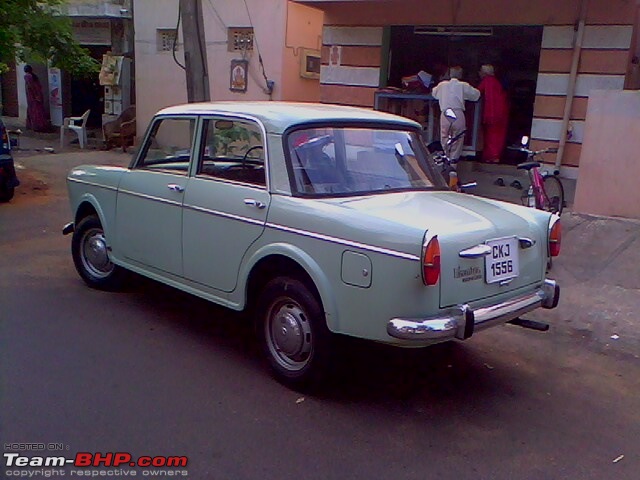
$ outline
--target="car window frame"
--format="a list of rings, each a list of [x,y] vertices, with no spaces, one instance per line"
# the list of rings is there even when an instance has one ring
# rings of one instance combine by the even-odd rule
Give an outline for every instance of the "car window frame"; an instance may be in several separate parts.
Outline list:
[[[409,125],[386,121],[355,121],[345,120],[329,121],[323,120],[306,122],[293,125],[284,130],[282,137],[282,147],[285,157],[286,167],[289,179],[289,184],[292,196],[298,198],[344,198],[367,195],[376,195],[412,191],[447,191],[446,185],[443,180],[442,186],[435,186],[427,188],[411,189],[407,188],[358,192],[332,193],[303,193],[297,188],[289,144],[289,135],[297,131],[302,130],[324,128],[367,128],[379,130],[385,130],[410,131],[415,133],[426,153],[428,151],[420,130]],[[430,161],[427,153],[427,166],[429,173],[436,178],[441,175]]]
[[[131,171],[142,171],[154,173],[171,174],[188,177],[192,175],[195,148],[199,145],[200,116],[193,114],[161,114],[153,117],[145,132],[141,146],[133,157],[128,168]],[[140,162],[148,152],[150,145],[149,141],[156,126],[165,120],[170,120],[173,119],[185,119],[194,121],[194,131],[191,141],[188,168],[184,174],[180,171],[172,171],[159,169],[155,170],[140,166]]]
[[[192,158],[192,170],[191,174],[194,178],[249,187],[261,190],[269,191],[270,186],[269,171],[269,154],[266,129],[261,121],[257,118],[246,115],[238,115],[212,111],[200,114],[197,130],[197,138],[198,142],[197,147],[193,152],[197,152],[196,156]],[[200,173],[202,162],[204,157],[205,139],[206,135],[205,128],[209,121],[217,121],[219,120],[236,121],[253,123],[259,127],[264,155],[264,164],[265,182],[263,186],[255,183],[245,182]]]

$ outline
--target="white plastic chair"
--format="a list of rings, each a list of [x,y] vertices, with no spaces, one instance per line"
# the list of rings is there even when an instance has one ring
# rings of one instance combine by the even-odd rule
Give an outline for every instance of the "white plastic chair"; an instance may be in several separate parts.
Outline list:
[[[80,117],[64,117],[63,124],[60,128],[60,148],[63,148],[64,144],[65,129],[75,132],[78,137],[80,148],[84,149],[87,142],[87,134],[86,125],[88,117],[90,113],[90,108]]]

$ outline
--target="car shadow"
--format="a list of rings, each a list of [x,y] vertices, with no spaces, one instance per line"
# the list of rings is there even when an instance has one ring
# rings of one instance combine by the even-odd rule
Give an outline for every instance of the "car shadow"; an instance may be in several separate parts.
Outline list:
[[[488,402],[496,392],[512,392],[512,376],[522,376],[516,367],[505,370],[509,363],[500,364],[500,373],[486,362],[495,360],[495,356],[488,357],[482,350],[468,343],[453,341],[424,348],[404,349],[338,335],[335,343],[333,367],[326,382],[318,389],[304,394],[326,402],[384,405],[403,409],[408,405],[446,406],[447,409],[484,403],[483,396]],[[266,381],[274,382],[264,361],[253,324],[247,316],[146,278],[135,275],[135,280],[127,291],[154,320],[155,325],[197,338],[213,351],[224,353],[228,360],[266,377]]]

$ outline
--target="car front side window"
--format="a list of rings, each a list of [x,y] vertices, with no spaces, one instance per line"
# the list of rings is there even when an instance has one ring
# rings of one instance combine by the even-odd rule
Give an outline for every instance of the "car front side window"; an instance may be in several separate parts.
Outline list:
[[[136,166],[140,169],[163,171],[184,175],[188,174],[191,151],[196,122],[195,118],[177,117],[170,117],[156,120],[148,137]]]
[[[203,123],[204,130],[197,175],[217,179],[237,182],[260,186],[266,186],[264,139],[259,125],[251,121],[232,119],[205,119]]]

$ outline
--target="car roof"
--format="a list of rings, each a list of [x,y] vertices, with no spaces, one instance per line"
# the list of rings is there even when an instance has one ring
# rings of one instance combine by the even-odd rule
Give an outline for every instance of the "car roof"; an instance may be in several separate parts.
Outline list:
[[[267,101],[248,101],[226,102],[221,101],[185,104],[165,108],[159,111],[157,115],[175,115],[212,114],[219,113],[253,117],[261,121],[268,133],[282,133],[289,127],[312,122],[330,123],[335,122],[385,122],[412,129],[421,128],[418,123],[407,118],[365,108],[328,104]]]

